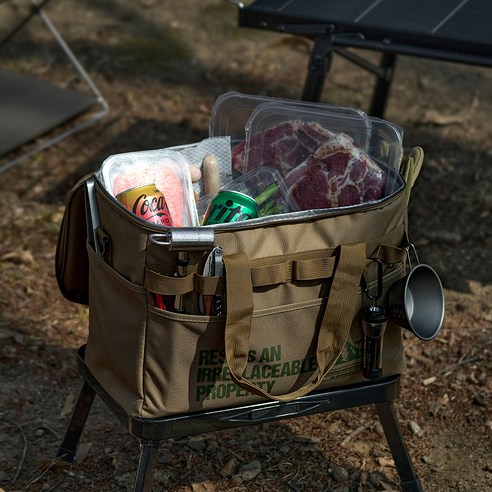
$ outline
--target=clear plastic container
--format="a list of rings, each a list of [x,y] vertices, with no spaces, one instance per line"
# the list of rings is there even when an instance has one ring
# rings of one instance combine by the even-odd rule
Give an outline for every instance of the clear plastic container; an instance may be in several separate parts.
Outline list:
[[[297,204],[290,197],[279,173],[274,169],[267,167],[260,167],[238,178],[221,188],[221,190],[230,190],[240,192],[254,198],[258,205],[258,211],[259,217],[293,212],[298,210]],[[207,195],[199,200],[197,204],[197,209],[200,220],[202,220],[209,204],[216,195]]]
[[[369,119],[365,116],[339,113],[315,106],[304,107],[275,102],[268,102],[260,105],[253,111],[247,123],[243,162],[238,164],[241,159],[236,159],[237,153],[232,166],[241,168],[242,172],[246,173],[257,167],[264,165],[275,167],[283,175],[296,165],[301,163],[327,140],[337,134],[342,133],[349,136],[357,147],[366,150],[370,141],[371,127]]]
[[[399,171],[403,156],[403,129],[397,125],[389,121],[375,117],[370,117],[371,127],[371,132],[369,144],[367,150],[368,154],[379,162],[385,163],[389,167]]]
[[[335,135],[302,163],[292,168],[284,177],[284,183],[291,198],[296,204],[300,210],[308,210],[330,208],[339,208],[369,203],[373,203],[393,194],[401,187],[401,180],[397,171],[369,156],[363,150],[356,146],[347,135],[339,133]]]
[[[403,153],[403,130],[397,125],[387,120],[368,116],[362,109],[314,102],[309,102],[240,93],[235,91],[230,91],[219,96],[212,109],[209,131],[209,136],[230,136],[232,147],[246,139],[248,120],[257,107],[266,103],[280,104],[289,106],[295,110],[299,109],[302,113],[312,110],[317,114],[321,113],[326,122],[325,112],[334,115],[335,119],[328,123],[328,129],[335,131],[342,131],[348,127],[349,133],[360,146],[372,157],[399,171]],[[339,128],[333,129],[341,116],[350,118]],[[275,124],[275,115],[270,115],[270,122]],[[257,131],[255,127],[252,131]]]
[[[405,186],[405,182],[399,170],[392,167],[387,166],[386,164],[382,163],[377,159],[373,159],[376,164],[386,171],[386,178],[385,191],[383,199],[391,196],[401,190]]]
[[[102,182],[111,195],[116,196],[125,191],[142,186],[152,184],[164,195],[171,217],[174,226],[178,227],[193,226],[199,225],[188,162],[179,152],[170,150],[152,150],[111,155],[101,164],[100,175]]]
[[[319,151],[322,155],[326,145],[342,151],[346,150],[360,162],[367,162],[367,171],[375,180],[372,186],[369,179],[355,186],[353,205],[358,205],[363,194],[363,203],[378,202],[400,190],[404,184],[399,172],[403,151],[403,130],[391,122],[369,116],[359,109],[340,106],[275,98],[228,92],[218,98],[213,108],[209,131],[211,136],[231,135],[233,171],[234,176],[247,175],[266,166],[275,170],[282,177],[283,193],[293,210],[304,208],[295,198],[295,181],[285,179],[296,167]],[[306,179],[301,167],[294,174],[311,188],[306,192],[321,199],[312,201],[309,195],[307,202],[313,201],[313,207],[317,209],[316,203],[323,203],[323,194],[329,192],[322,187],[323,179],[329,179],[337,194],[337,186],[345,195],[351,191],[346,181],[340,183],[333,176],[333,169],[327,172],[331,178],[321,177],[321,181]],[[339,170],[340,179],[347,178],[351,168],[343,168]],[[367,186],[377,187],[372,197],[362,189]],[[344,199],[338,206],[352,206],[350,200]],[[334,162],[330,159],[325,161],[330,168]],[[357,166],[358,172],[367,173]],[[315,172],[311,166],[307,173]]]

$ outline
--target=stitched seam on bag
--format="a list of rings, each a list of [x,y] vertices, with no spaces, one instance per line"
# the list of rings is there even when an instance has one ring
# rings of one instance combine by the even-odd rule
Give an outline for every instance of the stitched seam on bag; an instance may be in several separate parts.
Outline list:
[[[147,310],[164,319],[181,322],[185,321],[193,323],[208,324],[211,322],[210,316],[173,313],[172,311],[164,311],[148,303]],[[303,309],[307,307],[314,307],[327,300],[325,298],[317,298],[290,305],[281,305],[253,311],[253,317],[267,316],[281,312],[294,311],[299,309]],[[394,279],[401,277],[404,272],[403,263],[400,263],[398,266],[383,276],[383,282],[386,283]],[[225,316],[213,317],[213,322],[220,324],[225,320]],[[368,288],[372,288],[376,285],[376,281],[368,282]],[[362,295],[362,291],[359,287],[358,295]]]
[[[253,312],[253,318],[272,315],[281,313],[290,312],[301,310],[312,307],[317,307],[327,300],[327,298],[317,298],[315,299],[309,300],[296,303],[289,305],[282,305],[269,308],[260,309]]]
[[[290,261],[314,260],[328,256],[331,256],[337,247],[329,247],[329,248],[285,254],[268,256],[269,257],[255,258],[251,259],[251,263],[252,269],[270,266]],[[367,241],[367,252],[370,254],[401,231],[402,235],[406,229],[404,220],[382,235],[376,238]]]
[[[165,311],[154,306],[149,304],[147,308],[147,311],[153,314],[157,315],[164,320],[176,321],[180,322],[191,323],[200,323],[207,324],[214,323],[221,324],[225,322],[225,315],[215,316],[211,316],[195,314],[189,314],[175,313],[171,311]]]
[[[142,357],[141,370],[142,371],[140,377],[141,386],[140,388],[142,397],[139,410],[139,416],[143,418],[143,409],[147,402],[147,392],[145,383],[146,377],[147,372],[146,363],[147,358],[145,356],[147,349],[148,323],[149,325],[149,312],[148,308],[149,304],[148,299],[149,294],[147,291],[145,298],[146,305],[147,309],[145,311],[146,315],[144,333],[144,340]],[[145,264],[147,264],[148,250],[148,235],[147,237],[145,248]]]
[[[253,318],[272,315],[281,312],[285,312],[294,311],[311,307],[315,307],[326,301],[326,297],[322,298],[318,298],[291,304],[292,305],[281,305],[253,311]],[[383,284],[385,288],[389,281],[396,280],[404,275],[404,266],[402,262],[398,267],[386,273],[383,277]],[[368,288],[374,287],[378,282],[374,281],[369,283],[368,284]],[[362,289],[359,287],[357,295],[362,296]]]

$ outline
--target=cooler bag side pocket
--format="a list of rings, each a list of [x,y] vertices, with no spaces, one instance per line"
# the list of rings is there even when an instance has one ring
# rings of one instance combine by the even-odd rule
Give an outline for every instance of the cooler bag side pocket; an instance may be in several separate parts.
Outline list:
[[[145,288],[127,280],[111,267],[88,246],[90,265],[89,281],[90,285],[89,333],[86,352],[86,362],[93,375],[115,401],[120,404],[128,414],[139,415],[144,397],[143,374],[145,359],[145,341],[147,326],[147,293]]]

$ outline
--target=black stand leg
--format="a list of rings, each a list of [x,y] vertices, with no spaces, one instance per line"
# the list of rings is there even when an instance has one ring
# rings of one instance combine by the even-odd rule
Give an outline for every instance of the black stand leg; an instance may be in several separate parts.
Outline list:
[[[153,481],[153,473],[157,458],[160,442],[161,441],[146,441],[142,440],[140,443],[140,455],[136,479],[135,483],[134,492],[151,492]]]
[[[333,40],[333,35],[326,35],[316,39],[310,57],[308,65],[308,69],[301,100],[315,102],[319,102],[321,97],[326,76],[331,66],[333,55],[335,51],[342,56],[377,75],[377,79],[369,111],[370,115],[383,118],[389,97],[390,89],[396,64],[397,55],[392,53],[382,53],[379,65],[375,65],[354,53],[341,47],[335,48]]]
[[[394,412],[392,401],[388,401],[375,404],[383,428],[400,477],[402,492],[424,492],[419,479],[416,474],[412,464],[411,459],[405,444],[398,421]]]
[[[56,456],[64,459],[63,460],[73,463],[75,459],[76,452],[79,440],[93,402],[95,395],[94,391],[87,382],[84,382],[75,407],[67,430],[64,439],[59,448]]]
[[[302,101],[318,102],[320,100],[322,93],[326,75],[330,68],[333,54],[332,35],[317,38],[316,40],[310,56],[308,67],[308,71],[302,95]]]
[[[369,113],[370,115],[383,118],[389,97],[389,93],[396,63],[396,55],[391,53],[385,53],[381,56],[381,60],[379,68],[380,70],[375,88]]]

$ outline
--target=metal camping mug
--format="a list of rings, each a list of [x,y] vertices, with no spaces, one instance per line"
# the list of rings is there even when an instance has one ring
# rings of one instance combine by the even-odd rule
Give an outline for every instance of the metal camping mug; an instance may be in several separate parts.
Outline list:
[[[444,319],[445,303],[443,287],[437,273],[429,266],[425,264],[419,264],[410,270],[409,274],[401,279],[391,286],[388,296],[388,316],[399,325],[415,334],[420,340],[429,341],[436,337],[440,331]]]

